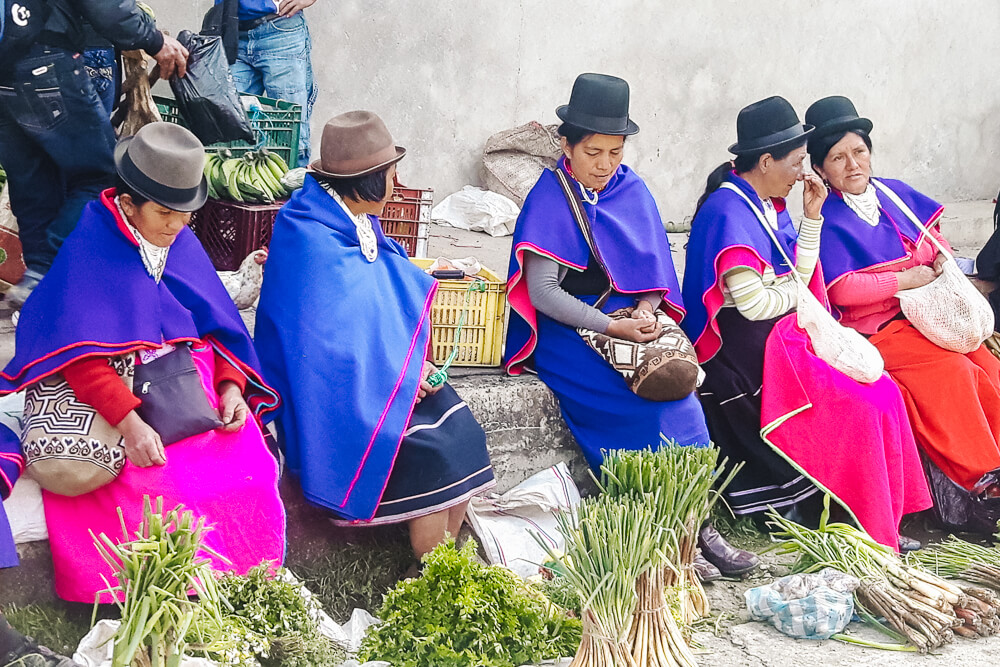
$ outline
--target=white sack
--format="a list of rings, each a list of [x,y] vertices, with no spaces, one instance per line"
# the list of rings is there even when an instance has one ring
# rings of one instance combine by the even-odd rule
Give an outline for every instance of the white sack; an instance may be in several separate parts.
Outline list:
[[[494,237],[499,237],[513,234],[515,224],[520,211],[516,203],[500,194],[468,185],[461,190],[450,195],[432,209],[431,215],[432,219],[456,228],[485,232]]]

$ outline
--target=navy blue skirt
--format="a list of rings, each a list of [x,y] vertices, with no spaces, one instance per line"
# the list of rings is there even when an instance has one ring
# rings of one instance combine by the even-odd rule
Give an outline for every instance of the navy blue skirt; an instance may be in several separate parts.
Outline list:
[[[437,512],[462,503],[494,486],[495,479],[486,444],[486,435],[468,407],[451,386],[446,384],[436,393],[423,399],[414,409],[381,500],[371,524],[397,523]]]

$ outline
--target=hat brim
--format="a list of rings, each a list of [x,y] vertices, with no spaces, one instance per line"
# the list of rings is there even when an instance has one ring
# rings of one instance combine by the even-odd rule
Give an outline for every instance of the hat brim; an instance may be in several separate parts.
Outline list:
[[[812,125],[801,124],[795,127],[748,144],[735,143],[730,146],[728,150],[735,155],[773,152],[779,149],[807,141],[815,129]],[[793,128],[798,131],[790,132]]]
[[[639,133],[639,126],[630,119],[627,119],[625,129],[611,124],[616,120],[610,118],[606,124],[601,117],[592,117],[582,118],[571,109],[569,105],[562,105],[556,109],[556,116],[566,123],[593,133],[614,136],[630,136]]]
[[[396,156],[391,159],[359,171],[348,173],[340,173],[323,170],[321,166],[321,160],[315,161],[308,166],[308,171],[328,178],[341,179],[353,178],[368,175],[385,169],[401,160],[406,155],[406,149],[399,146],[395,146]]]
[[[873,128],[873,124],[871,120],[861,117],[836,120],[827,124],[817,126],[810,138],[810,141],[815,140],[842,131],[861,130],[869,134]]]
[[[203,207],[208,198],[208,187],[207,180],[203,174],[200,182],[194,193],[179,195],[170,192],[168,187],[156,188],[157,184],[150,179],[145,182],[127,166],[124,159],[129,145],[134,137],[128,137],[118,142],[114,152],[114,162],[118,176],[135,191],[147,199],[171,210],[187,213],[197,211]]]

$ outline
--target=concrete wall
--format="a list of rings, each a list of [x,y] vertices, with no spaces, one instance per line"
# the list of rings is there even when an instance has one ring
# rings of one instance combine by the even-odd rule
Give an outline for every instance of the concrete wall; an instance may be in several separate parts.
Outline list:
[[[572,80],[579,72],[596,71],[624,76],[632,85],[632,115],[643,131],[629,143],[626,160],[648,180],[666,219],[680,220],[689,215],[708,171],[728,157],[726,147],[735,140],[735,116],[742,106],[775,93],[787,97],[802,114],[811,101],[829,94],[848,94],[875,124],[876,172],[900,177],[946,202],[995,196],[1000,178],[996,157],[1000,143],[1000,86],[995,85],[1000,52],[1000,4],[993,0],[597,0],[483,0],[453,1],[319,0],[307,11],[314,42],[313,59],[321,91],[313,126],[342,111],[365,107],[381,113],[409,155],[401,170],[406,183],[437,189],[438,198],[478,179],[481,147],[491,133],[532,120],[555,123],[554,108],[567,101]],[[174,31],[197,26],[210,0],[155,0],[162,25]]]

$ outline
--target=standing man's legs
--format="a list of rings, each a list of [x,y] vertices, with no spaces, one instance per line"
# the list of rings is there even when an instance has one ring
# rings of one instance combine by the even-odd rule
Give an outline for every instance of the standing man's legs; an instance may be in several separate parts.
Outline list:
[[[311,110],[316,98],[316,89],[311,64],[311,39],[304,14],[300,12],[291,17],[276,19],[265,23],[245,33],[248,45],[244,49],[244,33],[241,33],[240,48],[240,61],[246,62],[259,74],[264,93],[251,92],[294,103],[302,106],[302,119],[299,144],[299,166],[304,166],[308,161],[310,150],[310,120]]]
[[[99,196],[100,192],[114,184],[113,154],[115,137],[104,108],[94,89],[80,55],[62,49],[37,46],[15,66],[12,76],[0,84],[0,161],[8,172],[12,209],[18,221],[26,263],[30,272],[18,287],[7,293],[13,302],[23,301],[39,276],[47,272],[61,244],[75,226],[84,205]]]

